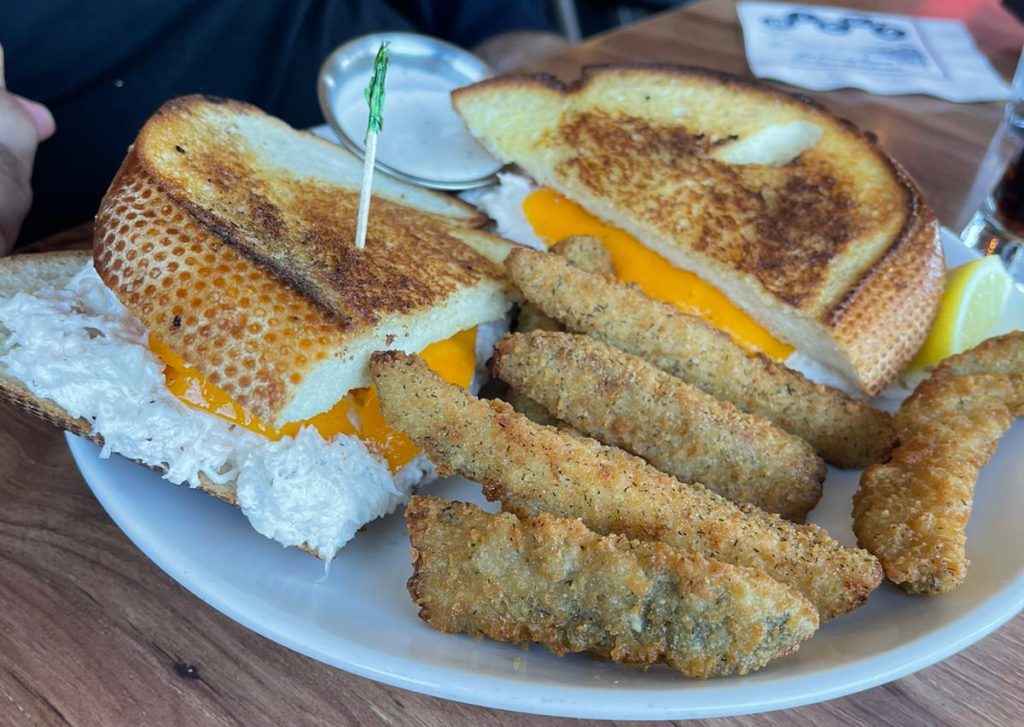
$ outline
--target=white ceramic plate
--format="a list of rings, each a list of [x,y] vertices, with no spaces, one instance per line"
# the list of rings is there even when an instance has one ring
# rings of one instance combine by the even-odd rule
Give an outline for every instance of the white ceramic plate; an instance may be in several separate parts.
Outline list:
[[[1024,424],[1016,424],[979,480],[968,540],[968,555],[973,562],[966,584],[952,594],[934,598],[913,598],[885,584],[859,609],[822,627],[797,653],[778,660],[753,675],[690,682],[663,666],[643,671],[575,655],[560,659],[541,648],[524,649],[437,632],[420,620],[404,586],[411,572],[407,539],[400,513],[372,524],[337,556],[325,580],[323,564],[300,551],[284,549],[255,533],[237,510],[200,492],[171,486],[150,471],[116,457],[101,461],[95,445],[68,435],[69,446],[86,480],[115,522],[149,558],[194,594],[238,622],[291,649],[356,674],[418,692],[491,707],[544,714],[611,719],[679,719],[750,713],[819,702],[881,684],[932,664],[969,645],[1009,619],[1024,606],[1024,534],[1018,521],[1024,505],[1021,470]],[[850,529],[851,500],[859,473],[829,470],[824,498],[810,518],[849,546],[855,542]],[[484,504],[478,486],[464,480],[448,479],[424,488],[430,493]],[[1006,327],[1022,327],[1024,296],[1016,291],[1008,308],[1016,317]],[[970,258],[954,239],[946,244],[952,265]]]

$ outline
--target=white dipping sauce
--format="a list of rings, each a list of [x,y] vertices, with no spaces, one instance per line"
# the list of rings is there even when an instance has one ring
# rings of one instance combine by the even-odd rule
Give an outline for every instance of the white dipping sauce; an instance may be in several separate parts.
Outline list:
[[[378,138],[377,160],[405,174],[441,182],[454,182],[475,180],[495,173],[502,165],[474,140],[451,105],[450,92],[467,82],[442,77],[413,68],[392,64],[386,76],[383,115],[383,128]],[[336,98],[336,116],[348,137],[362,147],[368,120],[368,108],[363,94],[369,75],[355,74],[340,88]]]

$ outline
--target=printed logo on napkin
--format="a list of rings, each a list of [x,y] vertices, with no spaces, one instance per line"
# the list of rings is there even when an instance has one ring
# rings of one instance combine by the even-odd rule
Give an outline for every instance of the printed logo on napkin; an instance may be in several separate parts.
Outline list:
[[[928,51],[912,22],[897,16],[875,17],[851,11],[830,11],[824,8],[801,9],[797,6],[768,7],[758,20],[765,47],[781,56],[780,60],[796,65],[816,68],[827,67],[855,68],[874,73],[905,73],[936,78],[945,78],[945,74]]]
[[[926,93],[958,101],[1006,98],[1010,89],[978,51],[966,29],[959,21],[919,18],[883,13],[866,13],[848,9],[767,2],[740,2],[737,7],[750,66],[756,76],[773,78],[816,90],[855,87],[881,94]]]

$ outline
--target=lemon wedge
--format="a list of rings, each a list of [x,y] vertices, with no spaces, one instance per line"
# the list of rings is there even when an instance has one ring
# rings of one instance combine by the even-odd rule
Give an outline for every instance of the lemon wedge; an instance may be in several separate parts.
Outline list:
[[[949,356],[972,348],[991,335],[1001,317],[1003,309],[1012,287],[1012,280],[998,256],[987,256],[947,272],[944,292],[936,318],[923,345],[901,378],[906,382],[917,378]]]

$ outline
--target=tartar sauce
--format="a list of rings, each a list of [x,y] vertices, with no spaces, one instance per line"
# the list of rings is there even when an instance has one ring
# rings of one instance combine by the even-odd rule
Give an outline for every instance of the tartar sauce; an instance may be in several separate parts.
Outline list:
[[[399,171],[424,179],[442,182],[454,182],[475,180],[495,173],[502,165],[474,140],[451,105],[450,92],[462,84],[455,80],[442,77],[417,69],[395,64],[389,69],[386,79],[386,92],[383,116],[383,128],[378,139],[377,160]],[[347,136],[361,147],[367,126],[368,108],[363,96],[366,78],[351,77],[341,88],[336,99],[336,116]]]

